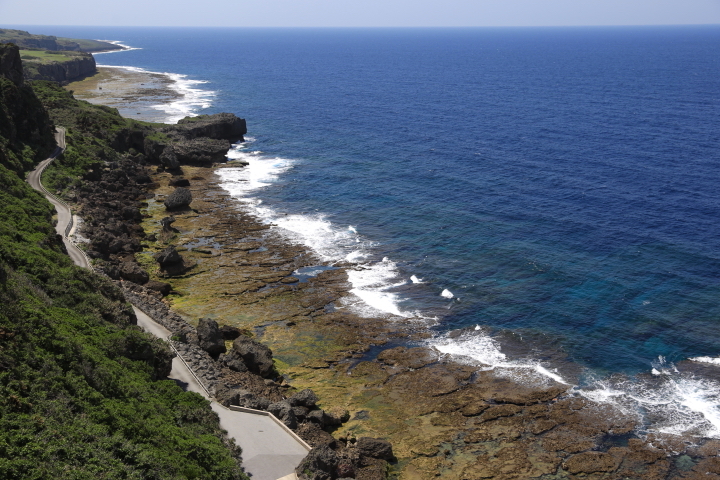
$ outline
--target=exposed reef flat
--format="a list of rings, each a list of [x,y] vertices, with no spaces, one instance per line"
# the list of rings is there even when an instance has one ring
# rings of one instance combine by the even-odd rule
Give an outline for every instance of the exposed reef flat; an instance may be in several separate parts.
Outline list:
[[[349,410],[351,419],[332,433],[339,441],[368,435],[386,438],[393,444],[399,478],[504,479],[554,478],[619,479],[720,478],[720,459],[716,456],[720,442],[710,441],[699,447],[675,436],[639,438],[632,433],[638,425],[636,417],[570,394],[566,386],[549,380],[532,382],[456,363],[431,348],[420,346],[427,333],[423,328],[378,318],[364,318],[334,306],[349,288],[344,268],[326,271],[301,283],[292,274],[298,268],[319,263],[306,248],[288,243],[273,226],[260,223],[219,186],[219,179],[211,168],[182,166],[182,172],[152,174],[155,197],[147,203],[143,225],[149,243],[138,260],[149,269],[153,279],[171,284],[174,292],[165,300],[192,325],[201,317],[211,317],[219,323],[254,331],[257,339],[272,348],[277,368],[297,389],[312,388],[320,397],[320,406],[338,406]],[[171,228],[163,227],[161,220],[168,215],[162,203],[178,183],[186,180],[193,199],[188,209],[175,212]],[[192,267],[180,275],[165,275],[152,259],[152,254],[173,244]]]
[[[155,122],[164,122],[168,115],[163,110],[156,108],[160,105],[169,104],[182,98],[182,94],[170,87],[174,82],[171,78],[163,74],[109,67],[98,67],[98,73],[80,81],[72,83],[65,88],[72,91],[75,98],[99,105],[104,105],[118,109],[122,116],[139,120]]]

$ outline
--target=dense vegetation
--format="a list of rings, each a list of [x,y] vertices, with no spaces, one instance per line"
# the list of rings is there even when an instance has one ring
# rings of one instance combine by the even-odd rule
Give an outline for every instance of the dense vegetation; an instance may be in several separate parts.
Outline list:
[[[238,464],[238,448],[224,444],[216,416],[201,396],[183,391],[171,380],[161,380],[169,369],[171,354],[166,344],[135,327],[134,313],[112,281],[72,265],[52,225],[52,206],[23,181],[24,175],[52,144],[52,134],[46,111],[28,87],[6,79],[0,70],[0,217],[0,479],[190,478],[245,478]],[[113,155],[103,140],[95,140],[97,151],[88,151],[92,134],[80,121],[72,126],[71,142],[84,155]],[[49,85],[39,85],[40,90],[54,91]]]

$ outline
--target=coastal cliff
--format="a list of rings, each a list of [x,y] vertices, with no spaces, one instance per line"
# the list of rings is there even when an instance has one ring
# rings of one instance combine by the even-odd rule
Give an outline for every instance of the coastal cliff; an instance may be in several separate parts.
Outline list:
[[[97,71],[95,59],[91,54],[82,52],[53,52],[34,50],[21,50],[21,58],[23,63],[24,77],[27,80],[48,80],[57,82],[61,84],[66,84],[70,82],[96,73]]]
[[[37,49],[53,51],[78,51],[91,52],[117,50],[124,48],[112,43],[95,40],[77,39],[43,35],[32,34],[26,31],[13,29],[0,29],[0,43],[13,43],[24,49]]]

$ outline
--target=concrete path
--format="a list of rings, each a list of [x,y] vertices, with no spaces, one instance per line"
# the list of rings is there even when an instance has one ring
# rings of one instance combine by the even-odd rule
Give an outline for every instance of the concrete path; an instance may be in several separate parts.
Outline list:
[[[284,428],[276,419],[265,412],[251,413],[229,410],[211,399],[207,392],[180,357],[174,357],[172,364],[172,368],[169,378],[174,380],[184,389],[198,393],[211,402],[211,407],[219,416],[220,424],[242,449],[243,467],[253,480],[289,480],[295,478],[294,470],[309,451],[309,446]],[[58,147],[53,156],[43,161],[29,175],[27,181],[35,189],[45,194],[46,198],[55,206],[58,214],[57,233],[62,236],[70,257],[77,266],[91,269],[88,258],[65,236],[72,227],[72,215],[68,206],[51,195],[42,185],[40,181],[42,173],[49,163],[65,149],[65,130],[59,127],[56,136]],[[171,332],[153,320],[138,308],[133,306],[140,327],[157,337],[167,340]]]
[[[309,448],[284,429],[274,417],[269,416],[264,412],[257,414],[230,410],[212,400],[203,387],[178,356],[173,361],[173,367],[169,377],[185,389],[198,393],[211,401],[211,407],[219,416],[221,425],[242,449],[243,466],[253,480],[275,480],[293,474],[296,467],[308,453]],[[153,320],[138,308],[133,307],[138,319],[138,325],[148,332],[166,340],[171,332]]]
[[[41,177],[44,170],[56,157],[64,151],[65,147],[65,129],[59,126],[55,135],[58,147],[50,158],[43,160],[28,176],[27,181],[34,189],[43,193],[47,199],[54,205],[57,212],[57,217],[56,232],[61,235],[69,256],[73,261],[77,265],[84,268],[90,268],[89,261],[83,252],[72,243],[67,237],[68,231],[72,226],[73,217],[69,207],[63,202],[47,191],[41,183]]]

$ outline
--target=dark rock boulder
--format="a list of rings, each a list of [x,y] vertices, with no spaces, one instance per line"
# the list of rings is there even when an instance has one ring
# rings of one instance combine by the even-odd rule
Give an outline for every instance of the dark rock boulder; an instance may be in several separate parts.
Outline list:
[[[271,404],[267,407],[267,411],[273,414],[277,418],[281,420],[288,428],[293,429],[297,428],[297,419],[293,410],[293,408],[287,400],[282,400],[284,401],[276,402]]]
[[[235,365],[237,360],[241,360],[247,368],[251,372],[266,378],[274,374],[274,368],[272,358],[272,352],[268,347],[257,342],[241,334],[233,343],[233,348],[224,358],[227,365],[232,369],[231,362]]]
[[[215,397],[218,402],[227,407],[231,405],[236,406],[265,411],[272,402],[266,398],[255,394],[247,390],[224,386],[217,389],[215,393]]]
[[[239,328],[227,325],[223,325],[220,330],[225,340],[234,340],[239,337],[242,333]]]
[[[128,280],[138,284],[144,284],[148,282],[149,278],[148,273],[141,268],[137,263],[133,262],[125,262],[119,265],[119,276],[124,280]]]
[[[340,459],[336,452],[327,445],[319,445],[311,450],[296,469],[296,472],[300,480],[333,480],[337,478],[336,471],[340,463]]]
[[[145,284],[145,287],[161,294],[164,296],[168,295],[172,291],[172,286],[168,283],[157,281],[150,281]]]
[[[164,204],[166,209],[170,210],[183,208],[189,206],[192,201],[192,196],[191,191],[183,187],[179,187],[165,199]]]
[[[176,251],[174,246],[170,246],[159,252],[154,255],[155,260],[162,266],[160,267],[165,267],[181,263],[183,262],[183,257]]]
[[[317,424],[310,422],[305,422],[300,425],[295,433],[299,436],[312,447],[315,447],[321,445],[326,445],[334,449],[337,447],[337,440],[332,435],[325,431]]]
[[[244,359],[233,350],[230,351],[230,352],[222,356],[220,360],[223,363],[229,368],[234,371],[239,372],[247,372],[248,368],[245,364]]]
[[[395,459],[390,442],[380,439],[369,437],[362,437],[357,440],[356,448],[364,455],[373,458],[391,461]]]
[[[310,389],[305,389],[299,392],[298,392],[291,396],[288,400],[292,406],[301,406],[306,407],[310,409],[314,408],[318,400],[317,395]]]
[[[333,407],[325,411],[325,421],[328,426],[337,426],[341,425],[346,422],[349,421],[350,417],[348,410],[340,407]]]
[[[324,411],[320,409],[310,411],[307,415],[306,419],[311,422],[318,424],[320,427],[324,427],[328,425],[327,421],[327,417]]]
[[[169,186],[180,187],[186,187],[190,186],[190,183],[188,179],[184,178],[176,178],[178,179],[173,179],[169,182]]]
[[[199,339],[200,347],[214,357],[226,352],[226,349],[223,338],[217,323],[213,320],[208,318],[200,318],[197,329],[197,334]]]

